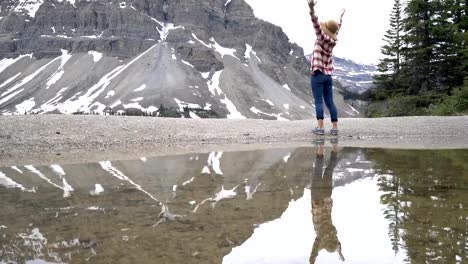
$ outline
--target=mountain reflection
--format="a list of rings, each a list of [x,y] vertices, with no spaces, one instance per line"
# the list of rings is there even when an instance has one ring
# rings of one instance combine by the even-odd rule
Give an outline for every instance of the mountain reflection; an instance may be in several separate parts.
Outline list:
[[[309,148],[276,149],[241,152],[219,152],[158,157],[124,161],[106,161],[84,164],[56,164],[44,166],[16,166],[0,168],[0,263],[24,263],[32,261],[54,263],[106,263],[115,261],[137,263],[308,263],[340,263],[345,256],[347,261],[375,263],[391,260],[397,263],[418,263],[423,262],[462,263],[467,261],[467,220],[468,182],[467,151],[417,151],[341,148],[333,141],[326,141]],[[359,236],[352,235],[358,225],[367,225],[367,230],[376,230]],[[380,247],[373,253],[365,249],[373,246]],[[371,242],[371,234],[381,240]]]

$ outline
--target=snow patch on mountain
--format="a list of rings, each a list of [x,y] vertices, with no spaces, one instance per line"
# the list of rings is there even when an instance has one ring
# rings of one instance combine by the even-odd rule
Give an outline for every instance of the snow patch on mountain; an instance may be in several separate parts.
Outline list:
[[[220,84],[220,77],[222,73],[222,70],[214,73],[211,79],[207,82],[209,89],[213,96],[217,96],[224,97],[224,98],[219,100],[226,105],[227,109],[230,112],[227,116],[228,119],[246,119],[246,117],[241,114],[237,109],[235,105],[233,104],[231,100],[228,99],[226,94],[224,94],[219,86]]]
[[[34,18],[36,13],[44,2],[44,0],[19,0],[17,5],[14,10],[16,12],[24,12],[29,16],[33,18]]]
[[[251,58],[251,54],[253,54],[258,61],[260,63],[261,63],[261,59],[257,56],[256,52],[253,50],[251,45],[247,44],[246,45],[246,49],[244,57],[248,59],[249,59]]]
[[[102,53],[95,51],[90,51],[87,53],[93,56],[93,61],[96,63],[100,61],[102,59],[103,55]]]
[[[1,94],[0,95],[0,105],[9,100],[24,90],[24,88],[20,89],[18,88],[20,88],[32,80],[38,75],[46,68],[57,60],[61,58],[62,57],[57,57],[45,65],[40,68],[30,75],[24,78],[24,79],[14,86]]]

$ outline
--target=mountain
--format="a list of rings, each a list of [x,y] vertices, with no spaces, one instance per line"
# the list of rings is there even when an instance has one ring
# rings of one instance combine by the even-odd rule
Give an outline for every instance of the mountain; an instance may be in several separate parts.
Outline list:
[[[334,78],[339,81],[345,91],[356,94],[361,94],[369,90],[373,87],[373,76],[377,73],[377,69],[375,65],[370,65],[360,64],[348,59],[337,57],[335,55],[333,59],[334,63]],[[312,54],[306,55],[306,59],[310,61]]]
[[[377,67],[374,65],[370,65],[360,64],[353,61],[342,58],[336,57],[334,58],[335,68],[335,76],[340,82],[347,91],[354,93],[361,94],[369,90],[373,87],[373,77],[377,72]]]
[[[84,113],[150,114],[164,116],[239,118],[253,118],[287,120],[313,118],[314,110],[310,93],[309,66],[299,45],[291,43],[281,28],[256,18],[250,6],[242,0],[202,0],[194,1],[140,0],[2,0],[0,4],[0,114],[55,113],[71,114]],[[357,111],[345,102],[340,94],[336,92],[336,102],[342,117],[357,115]]]

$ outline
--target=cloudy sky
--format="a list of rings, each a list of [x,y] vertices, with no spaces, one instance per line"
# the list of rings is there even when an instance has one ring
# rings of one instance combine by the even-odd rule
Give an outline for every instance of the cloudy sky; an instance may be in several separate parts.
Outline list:
[[[389,27],[389,17],[393,6],[394,0],[317,0],[316,12],[320,20],[338,19],[342,9],[345,8],[346,10],[339,36],[339,42],[334,50],[335,56],[344,57],[360,63],[372,64],[377,64],[381,57],[380,53],[380,49],[384,42],[382,40],[384,33]],[[252,7],[256,16],[262,19],[273,23],[282,27],[284,31],[292,41],[303,47],[306,54],[312,52],[315,39],[315,35],[313,29],[308,10],[307,0],[246,0]]]

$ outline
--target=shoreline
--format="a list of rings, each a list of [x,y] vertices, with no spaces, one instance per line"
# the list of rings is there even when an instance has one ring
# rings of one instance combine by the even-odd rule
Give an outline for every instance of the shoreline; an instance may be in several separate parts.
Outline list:
[[[257,149],[308,147],[314,146],[313,141],[318,138],[326,138],[326,147],[330,145],[329,138],[336,138],[329,135],[317,136],[309,132],[315,125],[315,120],[282,121],[210,119],[177,119],[149,117],[82,116],[64,115],[36,115],[32,116],[0,116],[0,167],[18,165],[40,165],[57,163],[64,164],[90,162],[109,160],[124,160],[155,156],[218,151],[245,151]],[[338,137],[339,147],[412,149],[468,149],[468,115],[455,117],[409,117],[387,118],[344,118],[339,121],[340,133]],[[325,127],[328,131],[331,126],[327,119]]]

